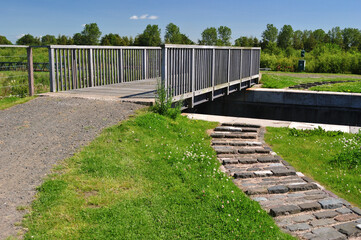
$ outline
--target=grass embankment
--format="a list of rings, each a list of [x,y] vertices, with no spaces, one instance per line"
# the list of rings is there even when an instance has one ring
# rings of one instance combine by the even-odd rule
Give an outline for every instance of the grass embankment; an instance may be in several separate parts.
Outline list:
[[[152,113],[143,113],[119,125],[107,129],[94,141],[73,157],[66,160],[39,188],[38,199],[33,203],[31,214],[25,219],[24,226],[29,229],[24,239],[290,239],[290,236],[280,232],[269,215],[240,191],[229,178],[219,171],[219,163],[214,152],[210,146],[210,137],[206,134],[206,130],[215,127],[215,123],[189,120],[183,116],[174,120]]]
[[[15,105],[24,103],[35,98],[36,97],[26,97],[22,98],[18,97],[6,97],[8,98],[4,98],[0,99],[0,110],[5,110],[3,109],[9,108]]]
[[[353,78],[346,76],[329,74],[325,77],[324,74],[317,76],[317,74],[313,77],[309,77],[305,74],[297,74],[293,73],[291,74],[297,76],[293,76],[278,74],[272,74],[263,73],[261,81],[263,88],[276,88],[281,89],[300,84],[317,82],[334,81],[355,81],[353,82],[349,82],[330,84],[319,86],[309,88],[308,90],[323,91],[346,92],[353,92],[357,93],[361,92],[361,78]]]
[[[361,207],[361,143],[360,134],[349,134],[338,132],[327,132],[319,130],[307,131],[302,131],[285,128],[276,128],[268,127],[265,137],[266,142],[272,146],[273,150],[283,157],[287,161],[291,163],[297,170],[311,177],[341,197]]]

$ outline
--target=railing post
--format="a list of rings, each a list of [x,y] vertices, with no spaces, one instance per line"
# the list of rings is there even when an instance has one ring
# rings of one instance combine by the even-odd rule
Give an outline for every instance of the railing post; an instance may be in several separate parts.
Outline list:
[[[29,96],[33,96],[34,94],[34,81],[33,64],[33,55],[32,48],[29,46],[27,49],[28,71],[28,78],[29,92]]]
[[[252,57],[253,53],[253,49],[251,49],[250,54],[250,77],[252,77],[252,64],[253,58]]]
[[[52,92],[56,92],[55,75],[55,60],[54,49],[50,47],[48,48],[49,58],[49,63],[50,67],[49,71],[50,77],[50,91]]]
[[[168,88],[167,84],[168,80],[167,77],[168,73],[167,62],[168,62],[167,57],[167,50],[166,46],[163,46],[162,49],[162,60],[161,77],[161,84],[164,89],[167,93],[168,96],[168,92],[167,89]]]
[[[89,69],[89,75],[90,77],[89,82],[89,86],[92,87],[94,86],[94,73],[93,69],[94,71],[93,60],[93,49],[89,49],[89,55],[88,59]]]
[[[120,83],[124,82],[124,71],[123,56],[123,49],[120,49],[119,54],[119,67],[120,75],[119,73],[120,79],[119,81]]]
[[[191,83],[192,93],[191,104],[191,108],[195,107],[194,106],[195,87],[195,50],[196,49],[192,48],[192,63],[191,61],[192,67]]]
[[[213,102],[214,99],[214,95],[215,85],[215,50],[213,47],[212,52],[212,70],[211,74],[212,88],[212,94],[211,98]]]
[[[229,95],[230,79],[230,57],[231,59],[230,55],[231,51],[232,50],[228,49],[228,53],[227,66],[227,84],[228,82],[227,87],[227,95]]]
[[[147,79],[147,49],[144,49],[143,52],[143,80]]]

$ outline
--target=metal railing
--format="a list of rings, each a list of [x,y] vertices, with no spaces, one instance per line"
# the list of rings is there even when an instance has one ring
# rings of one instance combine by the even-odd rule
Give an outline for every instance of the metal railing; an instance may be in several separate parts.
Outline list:
[[[89,87],[99,86],[124,82],[129,82],[139,80],[159,78],[161,73],[161,47],[138,47],[78,46],[69,46],[51,45],[49,48],[49,58],[51,73],[50,90],[53,92]]]
[[[165,45],[162,49],[162,82],[167,90],[173,97],[174,101],[190,99],[190,108],[195,105],[224,95],[251,85],[258,81],[259,76],[260,56],[261,48],[229,47],[201,46],[197,45]]]

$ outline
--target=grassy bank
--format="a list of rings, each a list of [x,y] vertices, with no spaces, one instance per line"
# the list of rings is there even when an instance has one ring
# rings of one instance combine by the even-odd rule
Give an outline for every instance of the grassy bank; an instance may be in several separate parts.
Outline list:
[[[240,191],[229,178],[219,171],[219,163],[213,150],[210,146],[210,137],[206,134],[206,130],[215,127],[215,123],[188,120],[184,117],[178,117],[175,121],[153,113],[143,113],[121,124],[107,129],[94,141],[73,157],[66,160],[40,187],[37,199],[32,206],[32,211],[26,218],[23,225],[30,230],[25,234],[25,239],[288,239],[292,237],[280,232],[270,216]]]
[[[5,110],[3,109],[9,108],[15,105],[24,103],[30,100],[36,98],[34,97],[26,97],[22,98],[18,97],[6,97],[8,98],[4,98],[0,99],[0,110]]]
[[[355,82],[350,82],[330,84],[314,87],[307,90],[324,91],[347,92],[361,92],[361,78],[353,78],[347,75],[338,75],[328,74],[325,76],[324,74],[320,75],[316,74],[312,77],[307,74],[301,74],[303,73],[297,74],[293,73],[289,75],[290,74],[270,73],[263,73],[261,81],[263,88],[276,88],[281,89],[300,84],[317,82],[332,81],[353,81]]]
[[[308,131],[291,130],[287,128],[273,128],[269,127],[265,136],[266,142],[272,146],[273,150],[283,157],[287,161],[291,163],[297,170],[311,177],[341,197],[361,207],[361,170],[360,166],[361,160],[361,144],[360,135],[333,132],[328,133],[320,130]]]

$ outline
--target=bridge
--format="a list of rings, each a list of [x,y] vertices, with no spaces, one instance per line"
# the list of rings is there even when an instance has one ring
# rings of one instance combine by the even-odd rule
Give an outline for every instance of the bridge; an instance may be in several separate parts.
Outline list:
[[[258,82],[260,61],[260,48],[230,47],[203,46],[197,45],[171,45],[167,44],[161,47],[137,47],[91,46],[63,46],[55,45],[49,46],[50,74],[50,86],[51,92],[62,92],[72,95],[82,94],[92,96],[113,96],[125,99],[134,99],[147,102],[154,101],[157,84],[162,84],[174,101],[184,101],[184,108],[192,108],[197,105],[249,87]]]
[[[87,46],[65,45],[37,46],[0,45],[0,48],[14,47],[19,48],[27,48],[27,67],[29,78],[29,92],[31,96],[34,92],[34,81],[33,72],[37,65],[33,63],[33,55],[32,48],[48,48],[49,62],[42,65],[49,69],[50,79],[50,92],[75,96],[83,95],[104,98],[111,96],[117,98],[140,102],[152,102],[155,98],[157,86],[162,86],[167,90],[167,94],[172,97],[173,101],[182,101],[185,108],[191,108],[198,105],[249,87],[257,83],[259,78],[260,56],[261,48],[233,47],[203,46],[199,45],[178,45],[166,44],[161,47],[109,46]]]

